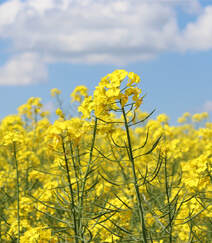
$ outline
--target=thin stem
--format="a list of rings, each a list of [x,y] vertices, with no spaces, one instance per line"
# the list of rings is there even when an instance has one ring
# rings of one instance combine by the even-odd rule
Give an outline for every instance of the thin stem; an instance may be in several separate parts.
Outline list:
[[[138,206],[139,214],[140,221],[142,230],[143,238],[144,242],[147,243],[146,226],[145,228],[144,215],[143,208],[139,191],[139,189],[137,177],[135,169],[135,165],[132,148],[131,140],[129,132],[129,126],[128,124],[126,115],[124,107],[122,107],[122,111],[124,119],[125,127],[127,136],[128,146],[128,152],[129,157],[132,167],[133,176],[134,180],[134,186],[136,194]]]
[[[70,142],[70,146],[71,156],[73,164],[75,175],[77,186],[77,190],[78,202],[79,200],[79,190],[80,192],[79,185],[79,179],[78,172],[75,159],[74,154],[72,143],[73,142]]]
[[[168,180],[167,167],[167,157],[166,155],[165,160],[164,172],[165,174],[165,184],[166,194],[168,206],[168,210],[169,222],[169,242],[172,243],[172,220],[171,209],[169,190],[169,184]]]
[[[70,148],[72,160],[75,173],[75,175],[77,186],[77,193],[78,205],[80,202],[80,191],[79,178],[78,171],[76,163],[77,159],[80,159],[78,158],[77,157],[79,157],[79,150],[77,150],[78,156],[76,157],[76,161],[74,155],[74,153],[72,143],[71,141],[70,143]],[[81,235],[82,239],[83,238],[81,223],[81,213],[79,213],[78,222],[78,226],[77,224],[78,230],[78,234]],[[82,242],[84,242],[83,239]]]
[[[80,229],[82,228],[82,224],[81,220],[83,217],[83,207],[84,199],[85,187],[88,176],[90,172],[90,167],[92,162],[94,146],[95,142],[97,126],[97,120],[99,119],[95,118],[95,123],[93,133],[92,142],[89,155],[89,159],[86,170],[82,183],[82,187],[80,200],[79,215],[80,225]],[[83,233],[81,236],[83,240]]]
[[[81,204],[83,201],[83,195],[85,190],[85,186],[87,179],[88,176],[90,171],[90,167],[92,160],[94,146],[96,134],[97,124],[97,118],[95,118],[95,124],[93,132],[93,136],[92,141],[90,152],[89,160],[88,162],[86,171],[83,182],[82,186],[81,201],[82,199]]]
[[[62,145],[64,157],[66,169],[67,178],[70,192],[71,196],[71,208],[73,216],[74,225],[75,239],[75,243],[79,243],[78,238],[77,221],[75,207],[74,199],[74,195],[72,186],[71,181],[69,168],[68,161],[68,159],[66,155],[66,151],[64,141],[62,141]]]
[[[20,241],[20,191],[19,176],[19,172],[18,163],[16,151],[16,144],[17,143],[13,142],[13,151],[14,157],[16,168],[16,182],[17,198],[17,215],[18,231],[18,236],[17,243],[21,242]]]

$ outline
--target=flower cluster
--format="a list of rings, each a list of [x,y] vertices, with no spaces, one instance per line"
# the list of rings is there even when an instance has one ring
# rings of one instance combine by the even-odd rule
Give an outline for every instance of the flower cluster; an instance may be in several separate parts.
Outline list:
[[[179,120],[179,126],[170,126],[168,115],[162,114],[153,119],[139,109],[142,102],[141,90],[138,86],[140,78],[137,74],[123,70],[117,70],[101,79],[91,96],[86,86],[78,86],[71,95],[73,102],[79,103],[78,110],[83,115],[66,119],[61,105],[56,111],[58,118],[52,124],[48,118],[47,113],[43,113],[41,99],[33,97],[29,99],[27,103],[18,108],[18,114],[5,117],[0,123],[0,242],[73,242],[77,243],[86,242],[146,242],[150,240],[156,243],[175,242],[210,242],[211,237],[212,197],[211,175],[212,171],[212,124],[208,119],[208,114],[193,114],[185,113]],[[57,97],[62,93],[57,89],[53,89],[50,94]]]
[[[128,72],[124,70],[116,70],[110,74],[109,74],[102,78],[95,90],[92,97],[84,94],[85,98],[81,104],[78,109],[83,114],[83,118],[90,118],[91,112],[94,111],[94,113],[97,117],[104,116],[109,116],[110,111],[119,109],[120,103],[123,108],[127,103],[130,97],[132,97],[132,100],[135,104],[136,108],[139,108],[141,104],[143,99],[140,95],[142,90],[136,86],[140,81],[140,77],[136,74],[132,72]],[[73,97],[76,93],[74,90]]]

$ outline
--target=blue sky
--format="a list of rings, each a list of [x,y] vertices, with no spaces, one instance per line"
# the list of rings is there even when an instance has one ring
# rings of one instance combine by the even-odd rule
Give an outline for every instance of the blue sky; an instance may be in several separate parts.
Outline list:
[[[156,108],[158,113],[165,113],[171,117],[171,123],[175,124],[176,119],[187,111],[192,113],[207,111],[212,117],[212,1],[184,0],[97,0],[8,0],[0,2],[0,118],[16,113],[17,107],[26,102],[30,96],[41,97],[46,107],[52,108],[54,104],[50,96],[50,89],[57,87],[62,90],[63,101],[68,105],[70,100],[69,95],[77,85],[83,84],[93,90],[102,77],[116,69],[124,69],[135,72],[141,76],[141,87],[146,95],[142,109],[149,112]]]

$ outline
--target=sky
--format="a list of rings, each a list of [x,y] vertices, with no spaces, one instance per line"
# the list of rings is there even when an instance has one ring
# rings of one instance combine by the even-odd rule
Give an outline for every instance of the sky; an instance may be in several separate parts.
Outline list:
[[[86,85],[92,92],[104,76],[116,69],[124,69],[128,71],[137,73],[141,78],[140,86],[145,96],[141,109],[149,113],[156,108],[156,114],[166,113],[170,118],[171,124],[176,124],[176,120],[185,112],[195,113],[208,112],[212,118],[212,0],[4,0],[0,0],[0,119],[8,115],[17,113],[18,106],[22,105],[31,97],[41,97],[45,108],[52,110],[56,106],[50,95],[50,89],[55,88],[62,90],[62,98],[65,106],[70,107],[70,94],[77,85]]]

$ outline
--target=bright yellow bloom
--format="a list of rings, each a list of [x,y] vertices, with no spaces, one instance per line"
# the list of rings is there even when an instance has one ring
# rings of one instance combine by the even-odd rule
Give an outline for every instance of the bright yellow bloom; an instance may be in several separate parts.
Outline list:
[[[202,112],[204,113],[198,113],[193,115],[192,117],[192,121],[197,122],[199,122],[207,118],[208,118],[208,113],[206,112]]]
[[[82,86],[77,86],[71,94],[70,97],[72,98],[72,102],[76,101],[80,102],[82,101],[82,97],[88,97],[88,88],[86,86],[80,85]]]
[[[57,115],[62,118],[64,118],[64,114],[62,110],[59,108],[57,108],[56,111],[56,115]]]
[[[169,119],[169,117],[165,114],[159,114],[161,115],[157,116],[157,120],[161,123],[167,123]]]
[[[59,89],[55,88],[51,89],[50,93],[51,91],[51,96],[53,97],[62,93],[61,92]]]
[[[72,94],[74,99],[80,102],[78,110],[83,116],[75,117],[66,117],[61,108],[56,109],[56,113],[59,117],[54,121],[50,121],[42,109],[41,99],[33,96],[23,105],[18,108],[18,115],[9,115],[0,122],[0,206],[1,222],[0,232],[2,242],[10,242],[18,239],[18,210],[20,217],[20,242],[74,242],[74,215],[79,238],[84,237],[84,241],[97,242],[137,242],[141,240],[142,227],[139,221],[138,206],[135,188],[134,172],[137,176],[137,182],[143,206],[146,229],[153,242],[161,243],[169,238],[171,225],[173,241],[177,243],[190,241],[209,242],[211,238],[210,225],[212,210],[210,199],[212,195],[211,175],[212,171],[212,124],[209,120],[207,113],[196,114],[192,116],[186,112],[179,120],[184,123],[177,126],[170,126],[168,122],[169,118],[164,114],[158,115],[156,119],[150,118],[141,123],[149,114],[138,109],[142,102],[141,90],[138,86],[140,79],[138,75],[124,70],[116,70],[101,79],[93,94],[88,96],[86,86],[78,86]],[[130,127],[127,134],[124,121],[125,115]],[[53,89],[53,96],[61,94],[57,89]],[[135,171],[132,170],[131,151],[133,158]],[[155,148],[155,143],[162,134],[163,136]],[[132,152],[127,141],[129,135],[131,143]],[[201,127],[191,122],[201,122]],[[169,224],[170,218],[171,213],[172,225]],[[123,110],[127,111],[124,116]],[[94,120],[93,116],[99,118]]]

